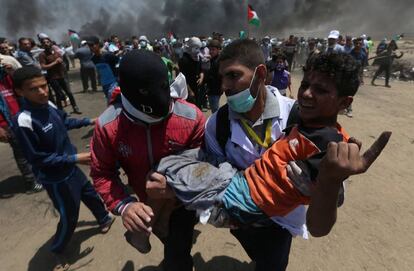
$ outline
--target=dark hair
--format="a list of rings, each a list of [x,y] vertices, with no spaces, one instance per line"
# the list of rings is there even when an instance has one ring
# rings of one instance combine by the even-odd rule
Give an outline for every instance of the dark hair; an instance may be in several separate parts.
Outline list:
[[[389,50],[397,50],[398,48],[396,41],[393,39],[393,41],[392,39],[388,45]]]
[[[252,40],[244,39],[243,40],[239,39],[234,41],[225,47],[222,51],[219,57],[219,63],[225,61],[229,60],[236,61],[250,69],[254,69],[261,64],[265,64],[265,61],[263,53],[260,47],[257,43]]]
[[[222,49],[222,47],[220,41],[216,40],[217,39],[213,39],[210,41],[209,42],[207,47],[212,48]]]
[[[337,90],[338,96],[354,96],[358,89],[360,84],[358,72],[359,72],[360,65],[355,61],[353,57],[348,54],[342,53],[333,52],[331,53],[324,53],[318,54],[310,58],[307,62],[304,68],[305,77],[311,72],[317,72],[325,74],[331,78],[334,82]]]
[[[99,38],[95,36],[90,36],[86,38],[87,44],[91,45],[100,44],[101,44],[101,43]]]
[[[0,43],[5,43],[7,40],[5,37],[0,37]]]
[[[18,41],[19,45],[25,40],[29,40],[30,42],[29,38],[23,37],[19,38]]]
[[[23,67],[18,69],[14,72],[13,77],[13,83],[15,88],[21,88],[26,80],[29,80],[34,78],[43,77],[43,75],[40,69],[34,66],[25,66]]]
[[[156,53],[161,53],[161,46],[157,44],[156,43],[153,47],[153,52]]]
[[[279,52],[279,53],[272,55],[272,61],[276,62],[277,59],[282,59],[284,62],[286,59],[286,57],[284,53]]]

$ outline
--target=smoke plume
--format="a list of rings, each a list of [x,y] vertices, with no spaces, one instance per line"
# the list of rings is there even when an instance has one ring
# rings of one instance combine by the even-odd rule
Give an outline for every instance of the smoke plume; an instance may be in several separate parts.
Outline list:
[[[364,33],[378,38],[407,32],[413,36],[414,22],[412,15],[414,11],[412,0],[344,0],[340,1],[322,0],[197,0],[125,0],[121,1],[99,0],[75,0],[67,1],[45,0],[0,0],[0,36],[16,39],[22,36],[33,37],[40,32],[44,32],[56,40],[61,40],[66,34],[68,28],[77,30],[83,35],[97,35],[103,38],[115,33],[124,39],[134,35],[146,35],[151,38],[161,37],[172,31],[181,37],[193,35],[210,35],[214,30],[229,36],[237,36],[238,31],[247,29],[246,16],[247,2],[253,6],[260,18],[262,24],[259,28],[248,27],[252,36],[270,35],[281,37],[290,33],[306,36],[317,36],[324,37],[332,29],[337,29],[346,34],[357,35]]]

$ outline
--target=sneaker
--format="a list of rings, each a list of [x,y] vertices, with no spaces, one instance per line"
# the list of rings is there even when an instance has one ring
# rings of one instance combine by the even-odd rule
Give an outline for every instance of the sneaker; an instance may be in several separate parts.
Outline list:
[[[82,114],[82,113],[77,106],[74,106],[73,109],[73,113],[76,114]]]
[[[390,88],[392,87],[389,85],[385,85],[385,87]]]
[[[40,192],[45,188],[42,186],[43,185],[35,181],[33,182],[28,182],[27,185],[28,185],[28,189],[27,193],[36,193]]]
[[[101,225],[100,226],[100,231],[102,234],[106,234],[110,229],[112,225],[115,220],[115,217],[111,215],[109,215],[110,219],[109,221]]]
[[[347,117],[352,118],[353,116],[353,115],[352,111],[347,110],[346,115]]]
[[[53,269],[53,271],[65,271],[69,270],[70,266],[65,258],[61,255],[55,254],[55,261],[56,263]]]
[[[54,266],[53,271],[68,271],[70,267],[71,266],[67,263],[65,264],[59,264],[55,265],[55,268]]]
[[[220,207],[216,206],[211,210],[211,214],[209,220],[208,218],[208,223],[218,228],[229,228],[231,225],[230,221],[230,217],[226,210]]]
[[[66,99],[64,101],[64,107],[67,107],[70,102],[70,100],[67,96]]]
[[[124,235],[128,243],[140,252],[144,254],[148,254],[151,250],[151,245],[149,241],[149,236],[142,232],[136,232],[134,233],[127,231]]]

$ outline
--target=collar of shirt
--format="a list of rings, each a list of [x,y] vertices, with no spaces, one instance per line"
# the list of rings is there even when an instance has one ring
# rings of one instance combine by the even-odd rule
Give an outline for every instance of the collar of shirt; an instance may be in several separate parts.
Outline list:
[[[257,121],[250,127],[253,127],[264,124],[262,123],[267,119],[280,118],[280,107],[277,95],[280,95],[278,91],[275,87],[269,85],[265,87],[267,92],[266,94],[266,98],[264,111]],[[232,111],[230,107],[229,110],[229,119],[232,120],[238,120],[243,118],[243,116],[239,113]],[[251,122],[247,120],[249,124],[252,124]]]

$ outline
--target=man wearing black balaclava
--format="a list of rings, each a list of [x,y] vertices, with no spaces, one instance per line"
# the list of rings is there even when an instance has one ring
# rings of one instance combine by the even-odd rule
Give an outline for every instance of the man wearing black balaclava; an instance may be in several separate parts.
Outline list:
[[[157,180],[161,176],[151,171],[156,164],[165,156],[187,149],[198,147],[203,143],[205,118],[198,108],[184,100],[171,97],[167,69],[160,57],[154,53],[144,50],[135,50],[126,54],[121,61],[119,71],[119,81],[121,89],[121,104],[112,105],[98,118],[91,144],[92,159],[91,166],[91,173],[96,189],[103,199],[109,210],[115,214],[122,216],[123,224],[128,232],[145,233],[149,235],[152,231],[151,220],[153,216],[153,210],[146,204],[148,197],[155,198],[162,198],[167,191],[167,187],[152,187],[147,184],[147,180]],[[161,240],[164,244],[164,270],[190,271],[193,267],[191,253],[193,230],[195,221],[195,213],[180,207],[174,210],[169,220],[169,235]],[[118,165],[125,171],[129,184],[137,195],[137,198],[128,194],[118,177]]]

